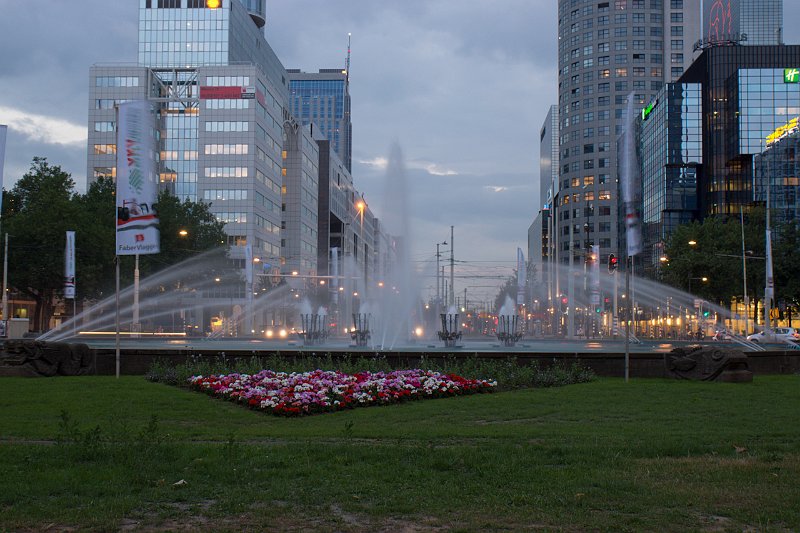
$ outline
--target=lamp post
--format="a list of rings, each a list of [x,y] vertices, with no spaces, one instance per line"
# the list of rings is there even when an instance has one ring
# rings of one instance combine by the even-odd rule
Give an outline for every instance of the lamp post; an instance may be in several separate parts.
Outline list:
[[[699,280],[704,283],[708,282],[708,277],[688,277],[688,283],[689,293],[692,294],[691,288],[692,280]],[[700,324],[702,308],[702,299],[700,303],[697,307],[697,315],[698,329],[700,328]]]
[[[440,263],[440,246],[447,245],[447,241],[446,240],[440,243],[436,243],[436,303],[435,309],[436,311],[435,316],[438,317],[440,312],[440,281],[439,277]]]

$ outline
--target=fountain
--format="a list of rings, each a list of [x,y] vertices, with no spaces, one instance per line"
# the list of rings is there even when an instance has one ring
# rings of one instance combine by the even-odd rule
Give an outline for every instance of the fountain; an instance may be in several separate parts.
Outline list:
[[[302,330],[299,334],[303,341],[304,346],[317,346],[325,343],[328,337],[329,333],[326,323],[327,315],[327,311],[321,307],[317,313],[301,312],[300,317]]]
[[[437,332],[439,339],[443,341],[445,347],[451,348],[456,346],[456,342],[461,339],[463,333],[459,331],[459,315],[455,310],[452,306],[447,313],[440,314],[442,329]]]
[[[366,347],[371,337],[370,328],[369,324],[371,315],[367,313],[353,313],[352,317],[353,319],[353,328],[350,333],[351,339],[353,339],[358,347]]]
[[[504,304],[498,314],[498,323],[496,331],[496,337],[507,347],[515,346],[518,340],[522,338],[523,334],[520,327],[520,317],[516,311],[516,306],[509,296],[506,297]]]

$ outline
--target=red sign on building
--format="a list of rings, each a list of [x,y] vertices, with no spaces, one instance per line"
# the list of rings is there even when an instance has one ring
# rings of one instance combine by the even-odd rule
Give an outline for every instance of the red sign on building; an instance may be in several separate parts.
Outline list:
[[[200,86],[200,99],[242,99],[243,88],[238,86],[233,87],[225,86]]]

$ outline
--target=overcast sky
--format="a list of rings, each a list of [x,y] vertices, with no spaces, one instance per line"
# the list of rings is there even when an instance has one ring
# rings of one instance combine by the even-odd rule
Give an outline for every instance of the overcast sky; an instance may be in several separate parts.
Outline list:
[[[526,248],[527,230],[538,210],[538,134],[550,105],[557,102],[557,15],[556,0],[267,0],[267,39],[286,67],[310,71],[344,66],[348,32],[352,33],[351,87],[353,135],[353,174],[357,186],[379,218],[389,209],[384,201],[385,163],[393,143],[398,143],[404,154],[410,195],[412,258],[422,264],[433,264],[437,241],[449,240],[450,226],[455,226],[455,254],[462,271],[488,276],[469,281],[470,294],[493,293],[494,276],[509,275],[515,266],[516,247]],[[29,167],[33,156],[43,156],[71,173],[80,191],[85,189],[88,92],[88,69],[94,63],[136,63],[138,0],[0,0],[0,124],[9,124],[4,180],[7,190]],[[786,0],[785,21],[800,17],[800,1]],[[787,43],[799,42],[791,24],[785,24]]]

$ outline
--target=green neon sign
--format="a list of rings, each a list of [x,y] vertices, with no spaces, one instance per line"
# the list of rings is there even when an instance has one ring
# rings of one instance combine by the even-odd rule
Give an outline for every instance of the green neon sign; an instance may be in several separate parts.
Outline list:
[[[644,108],[642,109],[641,116],[642,120],[646,120],[651,113],[658,104],[658,99],[656,99],[656,100],[652,102]]]
[[[794,68],[789,69],[784,69],[784,83],[800,83],[800,69]]]

